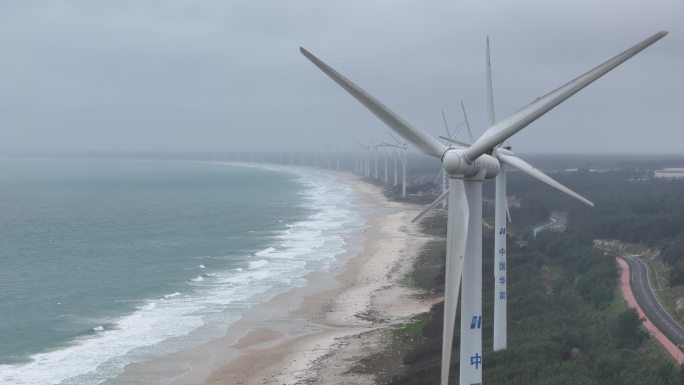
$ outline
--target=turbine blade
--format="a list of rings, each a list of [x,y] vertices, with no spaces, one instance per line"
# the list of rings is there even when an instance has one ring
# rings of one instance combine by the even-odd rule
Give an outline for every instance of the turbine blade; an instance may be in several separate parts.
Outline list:
[[[444,172],[443,168],[440,168],[440,170],[437,175],[433,183],[433,184],[437,185],[438,181],[442,178],[442,173]]]
[[[537,179],[542,182],[547,184],[590,206],[595,206],[592,202],[568,188],[520,158],[510,155],[498,154],[497,156],[499,160],[508,165]]]
[[[445,117],[444,111],[442,108],[441,112],[443,119],[444,124],[447,135],[447,137],[452,137],[451,132],[449,130],[446,118]]]
[[[439,136],[439,138],[447,141],[453,143],[457,144],[463,147],[469,147],[471,144],[453,139],[452,138],[448,138],[443,136]]]
[[[394,135],[393,136],[391,132],[388,132],[388,134],[393,140],[397,142],[397,144],[401,144],[400,145],[402,144]]]
[[[305,49],[300,47],[301,53],[326,74],[337,83],[387,125],[397,133],[412,143],[423,152],[434,157],[441,158],[447,148],[435,138],[408,122],[372,96],[330,67]]]
[[[461,121],[456,127],[452,133],[449,137],[450,138],[456,138],[462,129],[464,125],[465,121]]]
[[[487,37],[486,42],[486,72],[487,94],[487,108],[489,123],[490,126],[492,126],[496,123],[494,105],[493,95],[492,76],[491,71],[490,48],[489,37]]]
[[[447,231],[446,269],[443,331],[442,348],[441,385],[448,385],[452,347],[459,293],[466,245],[469,217],[469,210],[463,180],[449,178],[449,201]]]
[[[390,143],[384,142],[385,143],[381,143],[385,146],[396,148],[402,149],[405,147],[403,146],[402,146]]]
[[[513,222],[512,221],[509,208],[507,197],[506,198],[506,212],[507,218],[509,223]]]
[[[467,115],[466,110],[464,106],[464,103],[461,99],[461,105],[464,117],[465,124],[467,129],[468,135],[471,142],[471,143],[476,141],[475,140],[472,134],[471,128],[469,122]]]
[[[414,218],[411,220],[411,224],[415,222],[437,206],[442,201],[448,197],[449,193],[449,191],[448,190],[443,193],[434,201],[429,205]]]
[[[537,99],[525,107],[487,129],[483,135],[469,148],[465,150],[464,154],[467,159],[472,161],[481,155],[488,152],[495,146],[504,141],[588,85],[665,36],[667,32],[661,31],[644,40],[562,86],[542,97]]]

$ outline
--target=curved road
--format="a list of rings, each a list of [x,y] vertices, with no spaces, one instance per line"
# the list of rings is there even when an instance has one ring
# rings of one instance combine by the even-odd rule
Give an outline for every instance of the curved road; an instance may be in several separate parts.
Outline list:
[[[567,215],[563,213],[559,213],[555,211],[551,213],[549,218],[549,222],[545,224],[539,226],[533,229],[532,233],[535,238],[540,232],[544,230],[567,226]]]
[[[549,218],[549,222],[545,224],[540,226],[533,229],[533,237],[535,237],[536,239],[537,234],[545,229],[546,228],[555,225],[558,221],[559,220],[552,216]]]
[[[630,285],[639,305],[652,323],[674,344],[681,349],[684,344],[684,330],[667,312],[657,300],[651,288],[648,276],[648,269],[645,263],[633,256],[628,255],[621,257],[629,264],[630,270]]]

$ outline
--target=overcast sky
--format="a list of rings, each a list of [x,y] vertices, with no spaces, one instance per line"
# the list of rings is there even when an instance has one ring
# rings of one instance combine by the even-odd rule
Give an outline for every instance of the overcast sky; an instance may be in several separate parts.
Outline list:
[[[309,150],[328,146],[353,147],[353,139],[368,143],[388,140],[386,127],[298,52],[302,45],[415,124],[438,136],[444,132],[440,110],[444,109],[452,127],[462,120],[459,103],[463,98],[476,136],[485,130],[485,37],[490,35],[496,112],[499,119],[659,30],[670,30],[669,35],[593,84],[512,138],[515,152],[681,153],[684,146],[684,2],[680,0],[466,1],[424,1],[374,0],[312,1],[111,0],[55,1],[5,0],[0,3],[0,151],[71,150]]]

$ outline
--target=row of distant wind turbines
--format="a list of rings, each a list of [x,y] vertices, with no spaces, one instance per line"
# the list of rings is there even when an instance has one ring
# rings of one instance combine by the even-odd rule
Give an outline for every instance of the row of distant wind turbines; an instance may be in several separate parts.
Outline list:
[[[398,163],[401,163],[401,183],[402,181],[401,194],[402,198],[406,198],[407,176],[407,168],[408,166],[406,153],[408,146],[404,143],[402,143],[390,134],[390,137],[397,143],[391,143],[385,142],[373,145],[364,145],[356,141],[357,145],[356,150],[358,150],[355,157],[355,171],[367,178],[379,179],[378,152],[383,148],[384,174],[384,183],[389,185],[388,170],[388,160],[391,155],[393,160],[394,178],[394,186],[398,186]],[[374,171],[371,173],[371,158],[373,159]]]
[[[380,149],[384,149],[383,153],[384,167],[384,183],[389,186],[390,182],[388,167],[389,158],[392,158],[394,165],[394,186],[399,185],[399,163],[401,167],[401,197],[406,197],[408,159],[406,153],[408,146],[396,140],[397,144],[385,142],[374,145],[363,145],[359,143],[350,154],[341,154],[338,146],[333,157],[331,152],[325,153],[279,153],[257,152],[226,154],[225,160],[252,163],[267,163],[283,165],[291,165],[320,167],[339,171],[343,168],[348,169],[341,166],[341,159],[342,155],[353,157],[354,171],[358,174],[370,179],[379,180],[378,153]],[[213,160],[218,161],[222,160],[222,156],[214,153]],[[374,172],[371,171],[371,157],[374,164]]]
[[[662,30],[562,86],[539,98],[504,119],[497,121],[494,112],[490,57],[488,40],[486,59],[488,128],[476,141],[470,133],[470,143],[461,142],[447,136],[444,144],[406,120],[305,49],[299,48],[302,54],[394,131],[423,152],[441,160],[444,174],[448,177],[448,187],[441,196],[414,219],[419,218],[444,200],[448,200],[445,294],[441,376],[441,385],[448,385],[453,338],[459,291],[462,286],[460,332],[460,366],[459,377],[461,385],[481,385],[483,364],[482,345],[482,180],[496,178],[495,207],[494,284],[494,350],[505,349],[507,344],[506,308],[507,295],[506,224],[507,207],[506,194],[506,165],[510,166],[554,187],[593,207],[591,202],[569,189],[518,157],[502,145],[507,139],[594,81],[665,36],[667,32]]]
[[[329,169],[333,169],[340,170],[340,153],[339,146],[337,146],[334,159],[328,148],[325,153],[283,152],[276,153],[260,152],[249,152],[245,153],[237,152],[229,156],[229,160],[240,162],[259,163],[268,163],[286,165],[297,165],[301,166],[310,165],[316,167],[325,167]],[[213,160],[220,161],[220,155],[215,155]]]

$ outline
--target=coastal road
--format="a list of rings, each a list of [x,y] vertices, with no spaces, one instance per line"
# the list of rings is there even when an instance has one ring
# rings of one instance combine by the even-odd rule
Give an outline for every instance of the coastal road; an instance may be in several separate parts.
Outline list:
[[[669,314],[663,307],[656,298],[649,281],[648,272],[648,266],[635,256],[627,255],[622,257],[629,264],[630,270],[630,285],[639,305],[649,319],[670,341],[678,347],[684,346],[684,330]]]

